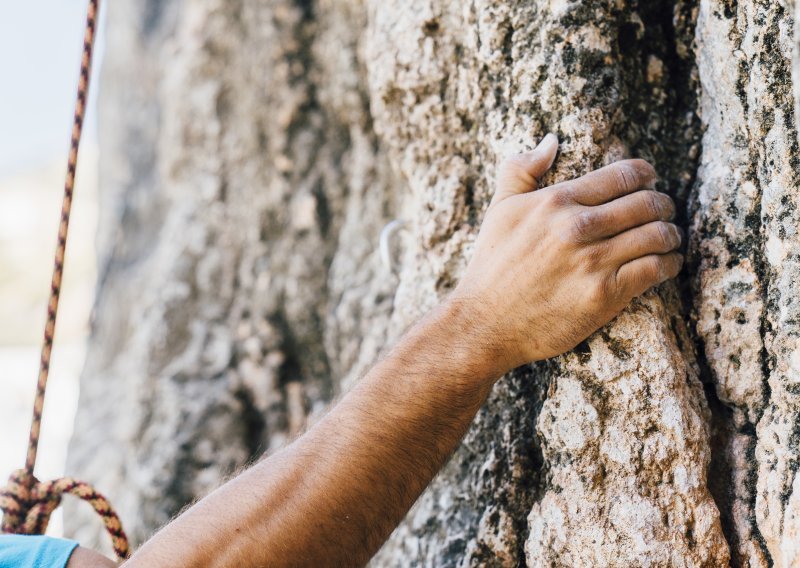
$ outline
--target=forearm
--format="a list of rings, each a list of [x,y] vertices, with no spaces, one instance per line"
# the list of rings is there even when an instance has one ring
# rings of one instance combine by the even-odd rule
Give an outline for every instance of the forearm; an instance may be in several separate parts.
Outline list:
[[[487,212],[468,268],[450,300],[415,327],[324,419],[291,446],[250,469],[190,509],[148,542],[130,561],[130,566],[345,566],[363,564],[376,551],[453,451],[498,376],[511,367],[565,353],[618,314],[633,298],[679,272],[683,259],[675,250],[682,244],[679,229],[666,221],[676,214],[672,200],[654,191],[655,172],[647,163],[636,160],[619,162],[575,180],[537,191],[538,180],[552,165],[558,146],[555,136],[548,136],[534,151],[509,159],[498,170],[498,189]]]
[[[292,445],[258,464],[204,499],[158,534],[134,556],[129,565],[235,566],[282,565],[352,565],[365,563],[380,546],[454,450],[502,369],[495,366],[491,347],[476,339],[486,334],[471,334],[473,316],[451,302],[436,310],[408,334],[325,418]]]

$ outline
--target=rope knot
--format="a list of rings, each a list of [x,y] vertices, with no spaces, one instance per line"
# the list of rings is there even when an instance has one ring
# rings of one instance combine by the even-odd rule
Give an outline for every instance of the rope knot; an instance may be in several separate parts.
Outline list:
[[[9,532],[19,534],[42,534],[46,529],[50,515],[60,502],[62,496],[42,490],[42,484],[31,474],[25,470],[16,470],[11,475],[7,485],[0,493],[0,507],[4,512],[3,521],[1,527],[3,532]]]
[[[2,527],[2,531],[19,534],[43,534],[47,527],[51,514],[60,503],[62,492],[54,491],[51,483],[41,483],[30,473],[24,469],[14,471],[10,476],[7,486],[0,491],[0,507],[4,512]]]
[[[52,513],[59,505],[64,494],[70,494],[89,503],[102,519],[106,529],[110,536],[115,553],[123,559],[129,556],[129,544],[118,516],[106,498],[87,483],[67,477],[42,483],[26,470],[16,470],[11,474],[7,486],[0,490],[0,508],[4,513],[1,528],[3,533],[24,534],[45,534]]]

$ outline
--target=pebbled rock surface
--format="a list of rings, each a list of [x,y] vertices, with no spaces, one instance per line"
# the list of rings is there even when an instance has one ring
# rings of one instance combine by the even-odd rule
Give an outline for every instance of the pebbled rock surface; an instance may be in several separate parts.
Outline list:
[[[184,507],[252,459],[285,443],[319,415],[339,390],[339,378],[357,374],[385,342],[379,321],[389,312],[395,281],[374,253],[379,233],[394,209],[394,183],[369,120],[363,67],[356,56],[359,26],[351,25],[366,15],[348,3],[321,5],[314,9],[289,2],[212,2],[109,2],[109,42],[103,89],[104,192],[100,290],[69,468],[85,472],[113,497],[135,541],[140,542]],[[83,519],[76,516],[75,532],[79,537],[95,530],[77,528]],[[372,342],[361,342],[368,325]]]
[[[794,31],[792,9],[783,2],[750,1],[734,3],[701,3],[697,30],[698,66],[702,86],[701,107],[705,133],[693,223],[696,232],[693,247],[697,256],[695,308],[698,334],[703,341],[705,360],[721,406],[716,421],[715,447],[720,476],[717,492],[736,566],[795,566],[800,548],[792,523],[797,514],[793,485],[798,463],[798,402],[796,385],[800,369],[791,359],[798,346],[796,285],[798,270],[798,218],[795,202],[800,169],[791,72]]]
[[[493,0],[228,0],[117,1],[108,5],[109,34],[101,102],[101,273],[93,332],[69,466],[112,497],[137,543],[240,466],[287,443],[362,375],[383,349],[455,286],[466,265],[491,191],[496,164],[506,155],[531,147],[549,130],[559,135],[563,148],[547,183],[555,183],[624,157],[639,156],[654,162],[662,177],[659,188],[676,197],[691,241],[685,275],[638,300],[617,319],[565,357],[516,370],[499,382],[459,449],[373,561],[373,566],[792,566],[800,564],[800,513],[797,310],[798,218],[795,202],[800,167],[792,69],[795,47],[794,4],[776,0],[532,0],[510,3]],[[395,271],[381,264],[377,250],[381,229],[394,218],[406,224],[394,239]],[[74,505],[67,526],[86,542],[104,538]]]

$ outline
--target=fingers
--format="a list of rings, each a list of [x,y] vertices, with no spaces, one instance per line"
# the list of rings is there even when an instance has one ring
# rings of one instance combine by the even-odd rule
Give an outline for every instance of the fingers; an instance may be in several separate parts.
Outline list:
[[[499,167],[497,179],[497,190],[492,201],[493,204],[514,195],[525,193],[538,189],[538,181],[551,167],[555,159],[559,145],[557,137],[553,134],[548,134],[534,150],[514,156],[505,160]]]
[[[607,248],[610,262],[615,266],[619,266],[639,258],[655,254],[660,255],[672,252],[679,248],[683,240],[682,232],[676,225],[662,221],[656,221],[626,231],[608,240],[605,244]]]
[[[613,236],[633,228],[655,221],[664,221],[673,219],[675,214],[675,204],[669,196],[652,190],[642,190],[598,206],[585,208],[576,214],[574,221],[584,240],[589,242]]]
[[[560,191],[566,191],[574,201],[580,204],[590,206],[600,205],[642,189],[655,189],[656,172],[650,164],[643,160],[634,159],[632,160],[623,160],[592,172],[580,178],[554,186],[553,189],[561,187]]]
[[[654,254],[638,258],[622,265],[616,272],[616,283],[620,290],[627,298],[631,299],[641,295],[652,287],[677,276],[681,270],[684,258],[681,254],[673,252],[660,255]]]

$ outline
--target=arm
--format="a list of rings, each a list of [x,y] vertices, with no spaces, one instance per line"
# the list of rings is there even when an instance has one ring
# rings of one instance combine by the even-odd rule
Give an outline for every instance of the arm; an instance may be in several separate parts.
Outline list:
[[[494,358],[477,343],[469,330],[475,316],[455,301],[430,314],[319,423],[290,446],[254,466],[194,506],[143,547],[130,562],[130,566],[347,566],[365,563],[389,535],[456,446],[487,393],[498,370],[486,364]]]
[[[557,140],[549,135],[535,151],[508,160],[500,169],[497,193],[488,211],[471,263],[461,283],[449,299],[420,322],[323,419],[290,446],[255,465],[196,504],[147,542],[125,566],[240,566],[355,565],[365,563],[383,543],[458,444],[497,378],[513,367],[567,351],[618,314],[634,296],[678,273],[683,259],[673,251],[681,244],[678,228],[664,221],[674,215],[674,205],[666,196],[644,189],[653,185],[656,174],[644,161],[620,162],[579,179],[537,191],[537,180],[550,168],[557,150]]]
[[[90,549],[78,546],[72,553],[65,568],[113,568],[118,565],[106,557]]]

